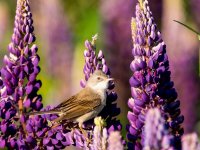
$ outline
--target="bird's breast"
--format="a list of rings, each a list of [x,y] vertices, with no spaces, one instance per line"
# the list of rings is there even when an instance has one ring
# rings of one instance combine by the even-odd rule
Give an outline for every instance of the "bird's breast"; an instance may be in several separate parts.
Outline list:
[[[101,97],[101,101],[102,105],[106,105],[106,101],[107,95],[105,91],[103,90],[98,90],[97,92],[100,97]]]
[[[86,121],[96,117],[102,110],[104,107],[104,105],[101,105],[99,106],[94,110],[87,113],[77,118],[76,117],[74,121],[81,123],[81,124]]]

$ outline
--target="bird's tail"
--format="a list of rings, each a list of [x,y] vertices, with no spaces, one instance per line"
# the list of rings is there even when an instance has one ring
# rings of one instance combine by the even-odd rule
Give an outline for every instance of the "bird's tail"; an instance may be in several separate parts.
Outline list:
[[[37,115],[50,114],[60,114],[62,112],[55,110],[50,110],[48,111],[44,111],[34,112],[30,112],[25,115]]]

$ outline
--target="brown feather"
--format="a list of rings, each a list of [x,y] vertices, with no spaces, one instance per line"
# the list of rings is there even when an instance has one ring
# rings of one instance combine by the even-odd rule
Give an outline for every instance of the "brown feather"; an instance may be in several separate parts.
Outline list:
[[[54,109],[52,110],[56,110],[62,112],[63,114],[59,120],[65,119],[69,120],[71,119],[78,118],[78,117],[83,115],[93,110],[97,107],[101,105],[101,97],[90,88],[86,87],[77,94],[71,97],[60,104]]]

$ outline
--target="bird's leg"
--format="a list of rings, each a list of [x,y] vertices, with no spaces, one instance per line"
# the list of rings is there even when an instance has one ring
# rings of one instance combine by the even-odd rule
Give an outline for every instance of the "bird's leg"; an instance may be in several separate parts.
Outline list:
[[[89,138],[91,141],[92,137],[92,133],[90,132]]]
[[[58,127],[60,124],[57,122],[52,122],[52,126],[51,127],[52,129]]]
[[[91,142],[92,142],[90,138],[88,138],[88,133],[86,132],[87,131],[82,128],[82,123],[79,123],[79,128],[83,135],[86,140],[88,146]]]
[[[87,140],[87,133],[82,127],[82,123],[79,123],[79,128],[82,133]]]

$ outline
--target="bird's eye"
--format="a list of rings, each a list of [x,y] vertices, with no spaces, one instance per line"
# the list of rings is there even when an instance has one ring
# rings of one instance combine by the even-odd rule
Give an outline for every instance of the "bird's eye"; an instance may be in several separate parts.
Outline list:
[[[101,78],[99,77],[97,77],[97,80],[101,80]]]

